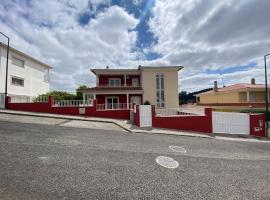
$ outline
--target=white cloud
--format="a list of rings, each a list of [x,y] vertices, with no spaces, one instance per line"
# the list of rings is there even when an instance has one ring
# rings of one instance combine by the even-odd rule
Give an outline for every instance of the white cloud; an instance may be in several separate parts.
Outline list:
[[[149,22],[150,29],[157,39],[157,44],[151,49],[164,56],[161,58],[171,64],[184,65],[185,69],[180,74],[181,79],[180,90],[194,90],[209,87],[209,81],[212,83],[214,79],[218,79],[219,75],[210,75],[202,72],[208,69],[220,69],[240,65],[247,65],[252,62],[257,62],[259,70],[251,69],[245,72],[237,72],[223,76],[229,79],[227,83],[236,83],[240,81],[248,81],[246,77],[251,74],[260,81],[263,81],[262,59],[264,54],[270,51],[270,27],[268,21],[270,17],[270,5],[268,0],[254,1],[256,0],[242,0],[238,1],[228,0],[224,1],[206,0],[187,0],[177,1],[164,0],[156,2],[152,11],[152,16]]]
[[[52,89],[62,89],[70,91],[74,90],[80,84],[84,84],[91,85],[94,81],[94,76],[90,74],[89,70],[91,67],[118,66],[127,66],[133,63],[137,54],[132,52],[137,38],[137,33],[133,30],[136,26],[138,21],[135,17],[119,6],[112,6],[107,9],[96,14],[95,18],[90,20],[88,24],[81,26],[78,21],[78,16],[87,10],[88,2],[81,0],[79,3],[74,1],[34,1],[28,4],[21,4],[5,1],[0,6],[0,26],[3,31],[11,37],[11,45],[22,51],[39,58],[53,67],[51,82]],[[95,3],[101,3],[99,0]]]

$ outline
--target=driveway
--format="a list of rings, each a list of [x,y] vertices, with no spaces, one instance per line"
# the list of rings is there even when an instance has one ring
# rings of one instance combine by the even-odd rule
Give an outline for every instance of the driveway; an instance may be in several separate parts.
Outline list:
[[[115,130],[109,130],[78,128],[25,123],[7,122],[0,121],[0,199],[208,199],[253,199],[270,199],[270,147],[269,143],[226,141],[222,140],[199,138],[182,137],[170,135],[160,135],[138,134]]]

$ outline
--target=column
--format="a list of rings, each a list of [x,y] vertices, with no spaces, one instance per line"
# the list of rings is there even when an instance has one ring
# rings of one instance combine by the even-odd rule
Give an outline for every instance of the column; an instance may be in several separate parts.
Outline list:
[[[126,86],[126,74],[124,74],[124,86]]]
[[[126,99],[127,105],[127,109],[129,109],[129,93],[127,93],[126,95],[127,101]]]
[[[250,102],[250,94],[248,90],[247,93],[247,102]]]
[[[96,85],[98,88],[99,84],[99,75],[96,75]]]

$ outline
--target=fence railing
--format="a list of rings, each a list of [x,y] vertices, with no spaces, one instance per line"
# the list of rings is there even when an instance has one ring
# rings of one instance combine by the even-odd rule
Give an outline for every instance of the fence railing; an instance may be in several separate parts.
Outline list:
[[[36,97],[26,96],[21,95],[17,95],[15,96],[10,96],[10,102],[13,103],[31,103],[35,102],[37,103],[48,102],[48,96],[40,96]]]
[[[98,104],[96,105],[96,109],[100,111],[103,110],[125,110],[132,109],[132,105],[130,102],[129,104],[125,103],[116,103],[112,104]]]
[[[195,108],[197,109],[191,108],[161,108],[163,109],[156,108],[156,115],[161,116],[171,116],[188,115],[204,115],[204,109],[202,108]]]
[[[93,106],[93,101],[91,100],[54,100],[53,102],[53,106],[56,107],[88,107]]]

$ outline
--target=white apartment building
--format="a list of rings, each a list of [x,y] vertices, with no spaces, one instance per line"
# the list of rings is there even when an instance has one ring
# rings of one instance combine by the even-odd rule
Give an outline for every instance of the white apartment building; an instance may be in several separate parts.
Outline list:
[[[9,49],[9,58],[8,63],[9,61],[8,75],[7,88],[7,92],[9,96],[15,96],[17,95],[31,97],[46,93],[49,91],[49,71],[51,67],[44,63],[11,47]],[[6,75],[7,46],[0,42],[0,93],[5,93]]]

